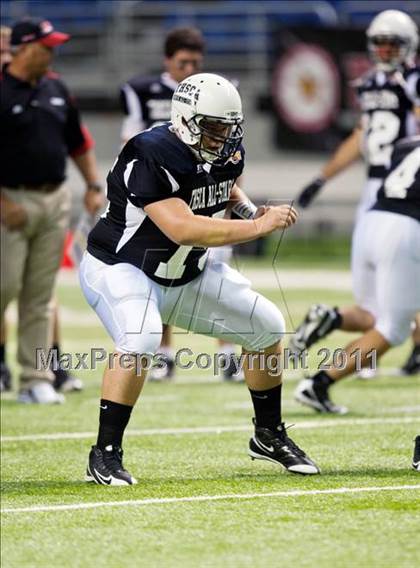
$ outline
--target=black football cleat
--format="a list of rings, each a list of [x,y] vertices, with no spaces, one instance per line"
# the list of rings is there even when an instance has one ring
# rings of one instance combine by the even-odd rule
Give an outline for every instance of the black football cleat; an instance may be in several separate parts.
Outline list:
[[[89,456],[89,460],[87,468],[85,480],[89,482],[93,482],[100,485],[123,486],[137,484],[137,480],[133,477],[124,469],[122,461],[123,455],[123,450],[119,447],[114,447],[111,444],[102,450],[97,446],[92,446]]]
[[[304,320],[292,336],[289,343],[289,348],[292,353],[301,353],[309,348],[320,339],[326,336],[336,328],[339,316],[336,308],[332,308],[323,304],[314,304],[309,310]]]
[[[420,374],[420,345],[414,346],[411,354],[405,364],[401,370],[402,374],[407,375],[413,375]]]
[[[415,439],[415,445],[412,466],[415,471],[420,472],[420,435],[418,435]]]
[[[307,378],[300,381],[295,391],[295,400],[307,406],[308,406],[321,413],[326,413],[343,415],[348,413],[348,409],[344,406],[337,405],[330,400],[329,395],[329,388],[325,385],[313,380],[313,378]]]
[[[252,460],[256,459],[265,460],[280,464],[290,472],[305,475],[313,475],[321,473],[318,467],[288,436],[285,427],[282,422],[275,431],[257,426],[255,419],[252,420],[255,426],[255,435],[250,439],[248,452]]]

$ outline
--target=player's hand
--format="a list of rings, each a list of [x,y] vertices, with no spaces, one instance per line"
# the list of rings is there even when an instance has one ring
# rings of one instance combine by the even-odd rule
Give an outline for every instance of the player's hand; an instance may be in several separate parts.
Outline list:
[[[262,235],[267,235],[278,229],[284,229],[289,227],[296,222],[298,214],[296,210],[291,205],[279,205],[281,206],[266,207],[266,212],[257,219],[256,218],[256,223],[258,223],[258,228]]]
[[[297,198],[297,205],[303,208],[308,207],[323,186],[326,180],[321,177],[313,181],[308,185],[304,188]]]
[[[95,190],[90,190],[88,188],[85,194],[84,199],[84,204],[87,211],[92,215],[96,214],[104,205],[105,199],[103,193]]]
[[[256,212],[253,218],[257,220],[260,216],[261,217],[267,213],[270,208],[271,210],[271,206],[268,206],[264,205],[258,207]]]
[[[3,195],[1,198],[0,217],[1,224],[3,224],[7,229],[12,231],[21,229],[27,224],[28,218],[25,208],[21,205],[8,198]]]

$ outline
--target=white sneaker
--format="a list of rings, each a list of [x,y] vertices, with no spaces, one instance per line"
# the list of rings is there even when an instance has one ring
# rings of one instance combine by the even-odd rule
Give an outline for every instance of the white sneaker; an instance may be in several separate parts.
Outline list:
[[[65,399],[63,395],[55,391],[51,383],[47,382],[39,382],[30,388],[21,391],[18,396],[18,401],[27,404],[59,404],[64,403]]]
[[[362,368],[357,374],[357,378],[364,380],[371,380],[377,378],[377,371],[378,370],[369,368],[365,367],[367,368]]]
[[[155,382],[169,381],[173,379],[175,371],[175,360],[171,357],[165,354],[159,354],[158,362],[149,370],[148,376],[148,380]]]

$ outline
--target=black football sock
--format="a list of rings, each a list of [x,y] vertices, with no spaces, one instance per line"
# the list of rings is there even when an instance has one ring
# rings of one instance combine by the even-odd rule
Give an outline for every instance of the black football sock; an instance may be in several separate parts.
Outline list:
[[[267,428],[274,431],[281,422],[281,392],[282,386],[281,384],[273,388],[267,390],[257,391],[249,389],[254,407],[256,424],[259,427]]]
[[[5,363],[5,344],[0,344],[0,363]]]
[[[97,445],[100,449],[104,449],[107,445],[117,446],[121,446],[124,431],[129,421],[133,406],[126,405],[110,401],[105,399],[101,399],[100,404],[99,430],[98,434]]]
[[[324,386],[322,387],[328,388],[333,384],[336,382],[332,379],[330,377],[326,371],[321,371],[312,377],[312,381],[313,380],[315,385]]]

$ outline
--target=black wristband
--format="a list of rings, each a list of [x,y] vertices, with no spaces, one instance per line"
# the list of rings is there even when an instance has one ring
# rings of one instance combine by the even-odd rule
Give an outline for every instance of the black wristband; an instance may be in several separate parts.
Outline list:
[[[100,183],[92,183],[87,185],[87,191],[93,191],[97,193],[101,193],[102,191],[102,187]]]
[[[324,186],[327,180],[323,177],[321,176],[315,180],[320,188]]]

